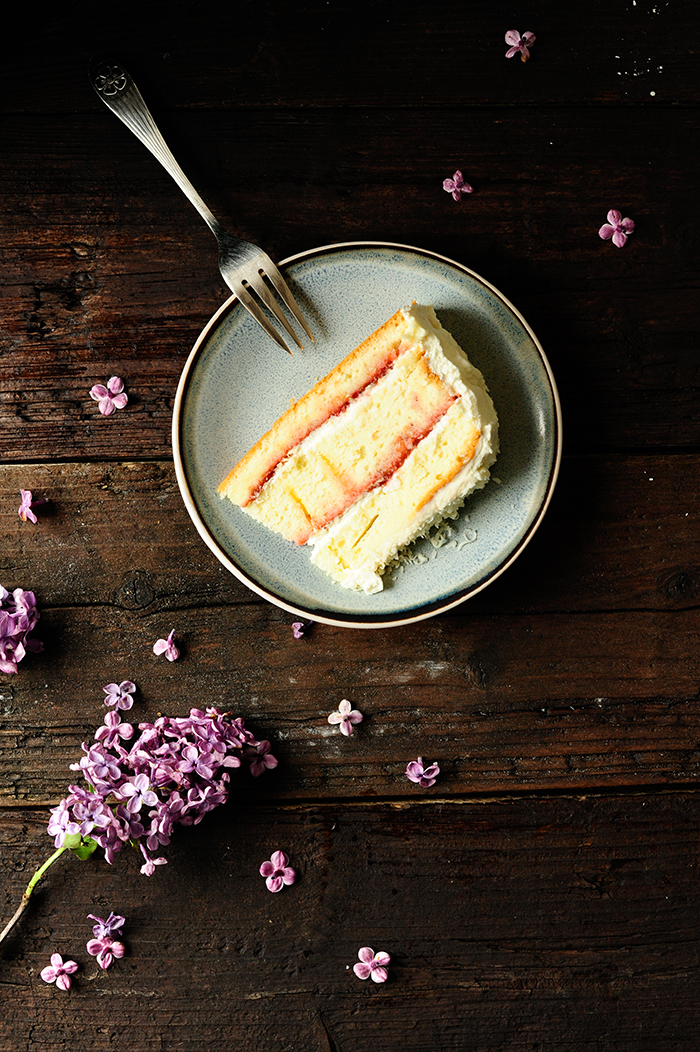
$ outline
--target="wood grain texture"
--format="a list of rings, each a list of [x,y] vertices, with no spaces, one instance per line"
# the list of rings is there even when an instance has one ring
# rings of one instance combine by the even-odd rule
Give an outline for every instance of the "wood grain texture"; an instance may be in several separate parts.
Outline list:
[[[647,800],[632,796],[391,805],[335,805],[238,809],[233,800],[194,829],[179,831],[167,851],[170,862],[151,878],[139,877],[135,857],[118,857],[112,865],[63,859],[50,871],[2,960],[5,1009],[0,1026],[1,1051],[74,1049],[76,1039],[93,1052],[114,1048],[210,1050],[225,1044],[341,1052],[363,1052],[371,1045],[423,1052],[501,1048],[635,1052],[641,1047],[692,1052],[697,1015],[698,889],[697,797],[686,792]],[[47,848],[41,813],[0,817],[0,851],[6,911],[20,894],[26,875]],[[102,973],[83,949],[91,927],[87,913],[104,915],[112,909],[126,916],[127,956]],[[37,974],[55,950],[81,963],[72,991],[62,1002]],[[278,846],[286,850],[299,875],[296,885],[270,896],[257,868]],[[391,953],[390,978],[384,986],[359,981],[350,970],[362,944]],[[66,1011],[80,1021],[79,1036],[69,1033]]]
[[[0,955],[0,1052],[202,1052],[229,1047],[261,1052],[696,1052],[698,1027],[698,783],[700,776],[700,376],[697,5],[690,0],[569,3],[539,0],[526,11],[497,0],[453,7],[340,0],[248,5],[174,0],[169,5],[61,0],[45,16],[33,6],[7,12],[0,77],[0,584],[35,589],[45,650],[0,680],[0,915],[10,917],[34,869],[51,851],[46,818],[75,776],[70,768],[104,714],[103,685],[127,677],[137,682],[136,721],[212,703],[231,709],[272,744],[280,767],[258,779],[240,771],[229,803],[173,837],[168,864],[146,879],[131,851],[115,861],[60,859]],[[553,366],[563,403],[565,454],[559,482],[543,525],[514,565],[485,591],[447,615],[400,629],[358,632],[316,624],[303,640],[293,640],[289,615],[246,590],[202,544],[178,494],[169,444],[173,403],[181,368],[203,326],[226,297],[210,233],[163,170],[102,105],[86,81],[89,58],[107,51],[130,68],[180,163],[217,216],[278,259],[330,242],[380,240],[416,245],[456,259],[499,287],[533,327]],[[125,913],[128,956],[104,973],[85,952],[89,914]],[[130,404],[108,420],[100,416],[88,390],[117,372],[126,380]],[[351,969],[362,944],[392,953],[389,983],[357,981]],[[258,867],[277,848],[289,852],[299,882],[270,896]],[[68,996],[38,978],[54,950],[81,962]],[[597,236],[610,207],[636,220],[636,232],[622,251]],[[442,767],[438,783],[423,791],[404,778],[406,763],[420,755]],[[344,696],[366,717],[349,740],[326,722]],[[504,59],[510,27],[537,34],[530,63]],[[35,527],[17,518],[20,487],[51,499]],[[457,168],[476,190],[457,204],[441,185]],[[172,665],[151,650],[173,628],[183,655]]]
[[[46,645],[43,655],[29,655],[3,690],[4,723],[0,735],[0,794],[20,805],[54,802],[64,794],[68,768],[101,721],[104,683],[132,678],[141,688],[136,718],[181,714],[192,704],[232,707],[273,743],[284,763],[256,792],[285,797],[410,796],[413,790],[402,774],[409,759],[421,754],[442,764],[441,792],[451,794],[620,785],[686,784],[697,777],[700,758],[697,685],[700,680],[700,620],[697,599],[698,460],[695,456],[640,458],[573,458],[567,463],[560,519],[555,506],[546,525],[505,578],[459,609],[416,627],[360,632],[317,624],[301,642],[291,636],[291,615],[258,599],[218,564],[189,522],[169,463],[71,464],[1,468],[4,546],[18,561],[1,567],[4,584],[36,589],[42,614],[36,634]],[[327,724],[326,717],[346,695],[367,717],[350,742]],[[52,500],[36,526],[21,522],[14,511],[22,482]],[[154,657],[151,644],[174,627],[184,656],[175,665]]]

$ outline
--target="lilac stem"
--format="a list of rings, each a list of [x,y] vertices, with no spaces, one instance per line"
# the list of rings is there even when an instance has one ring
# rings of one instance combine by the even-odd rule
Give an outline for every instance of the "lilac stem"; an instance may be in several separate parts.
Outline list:
[[[48,868],[68,849],[67,846],[63,846],[53,853],[37,870],[32,877],[22,897],[21,903],[13,916],[0,934],[0,943],[6,938],[27,907],[31,896],[34,889]]]

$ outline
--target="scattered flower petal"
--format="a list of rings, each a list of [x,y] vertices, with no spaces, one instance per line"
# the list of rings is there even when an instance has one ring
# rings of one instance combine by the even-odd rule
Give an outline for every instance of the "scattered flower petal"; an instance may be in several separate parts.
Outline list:
[[[439,766],[435,763],[426,768],[423,764],[423,758],[419,756],[417,760],[408,763],[406,770],[406,777],[411,781],[418,784],[423,788],[432,786],[435,782],[440,770]]]
[[[608,222],[602,226],[599,231],[599,236],[603,239],[612,239],[613,244],[620,249],[625,245],[628,238],[634,231],[635,225],[634,221],[628,218],[623,219],[620,212],[613,209],[608,212],[607,217]]]
[[[157,655],[165,654],[166,658],[170,661],[175,661],[179,657],[180,651],[174,643],[174,630],[172,630],[166,639],[159,639],[153,646],[153,653]]]
[[[385,966],[389,964],[391,959],[388,953],[381,951],[375,955],[374,951],[369,947],[362,947],[357,954],[361,963],[356,963],[353,967],[353,971],[357,977],[363,980],[371,977],[374,982],[379,983],[385,982],[388,978],[388,974]]]
[[[70,976],[76,972],[79,966],[76,962],[69,960],[64,962],[60,954],[56,953],[51,955],[51,965],[46,967],[39,973],[43,981],[50,984],[55,982],[57,987],[62,990],[67,991],[71,986],[71,980]]]
[[[526,31],[521,37],[518,31],[514,30],[508,30],[505,35],[505,41],[511,46],[506,53],[506,58],[511,58],[520,52],[522,61],[527,62],[530,57],[529,49],[536,40],[535,34]]]
[[[447,177],[443,182],[443,189],[451,194],[455,201],[460,201],[462,194],[473,193],[473,187],[469,184],[464,182],[463,176],[461,171],[457,169],[451,179]]]
[[[98,402],[100,413],[106,416],[111,415],[115,410],[124,408],[128,401],[128,397],[124,390],[124,381],[120,378],[114,375],[108,382],[106,387],[101,384],[96,384],[91,388],[89,393],[91,398]]]
[[[288,856],[283,851],[275,851],[269,861],[265,861],[260,867],[259,873],[266,878],[266,884],[269,891],[275,893],[280,891],[284,885],[293,885],[296,878],[295,870],[288,866]]]
[[[351,704],[346,698],[340,702],[338,710],[332,713],[328,717],[328,722],[333,725],[339,724],[341,733],[346,736],[353,734],[353,726],[363,721],[363,715],[357,710],[352,709]]]
[[[28,490],[20,489],[21,499],[21,503],[18,512],[19,517],[24,521],[30,521],[36,524],[38,520],[32,509],[48,503],[48,498],[33,498],[32,492]]]
[[[132,696],[136,689],[136,685],[132,681],[124,680],[120,684],[112,683],[108,684],[103,689],[106,695],[104,703],[106,707],[115,706],[117,709],[128,710],[133,706],[134,700]]]

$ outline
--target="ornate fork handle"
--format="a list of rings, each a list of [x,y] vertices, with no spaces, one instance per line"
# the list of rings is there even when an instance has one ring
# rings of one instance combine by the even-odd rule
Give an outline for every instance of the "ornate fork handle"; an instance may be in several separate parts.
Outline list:
[[[103,101],[150,151],[169,173],[218,238],[222,228],[179,165],[162,136],[138,88],[126,70],[118,64],[104,63],[91,69],[91,79],[95,89]]]
[[[90,78],[97,93],[105,104],[149,150],[168,172],[205,221],[216,238],[219,248],[219,267],[224,280],[242,305],[279,346],[289,352],[288,347],[265,313],[265,307],[301,348],[300,340],[273,294],[274,289],[295,320],[313,341],[313,336],[283,276],[268,255],[256,245],[227,233],[205,204],[180,167],[164,140],[134,81],[123,67],[115,62],[103,62],[90,67]]]

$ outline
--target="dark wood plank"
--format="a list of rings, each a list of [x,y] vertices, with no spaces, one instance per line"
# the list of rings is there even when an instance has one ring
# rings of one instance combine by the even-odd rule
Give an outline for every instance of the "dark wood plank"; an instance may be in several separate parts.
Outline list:
[[[501,289],[529,321],[545,347],[561,390],[569,451],[700,447],[698,380],[697,211],[687,196],[687,175],[700,129],[694,111],[639,109],[625,115],[551,108],[524,113],[516,122],[493,107],[470,115],[466,139],[464,112],[451,106],[439,112],[403,109],[390,117],[374,111],[197,112],[172,115],[167,130],[176,152],[213,208],[243,236],[261,242],[276,259],[332,241],[383,240],[422,246],[464,263]],[[200,331],[228,294],[217,270],[213,238],[161,167],[103,106],[89,117],[71,112],[59,125],[53,117],[0,117],[0,133],[6,145],[0,173],[0,301],[3,313],[3,368],[0,384],[1,458],[6,461],[50,459],[59,440],[63,458],[120,458],[168,456],[173,399],[180,371]],[[133,401],[106,429],[97,426],[89,388],[115,372],[124,375]],[[620,252],[596,234],[610,207],[619,207],[637,221],[634,239]],[[475,193],[458,204],[442,190],[442,180],[459,166],[475,184]],[[422,148],[405,156],[404,143],[416,139]]]
[[[141,687],[136,716],[183,713],[193,704],[231,706],[274,744],[284,764],[260,791],[273,796],[298,797],[413,794],[402,772],[416,754],[443,764],[440,793],[515,791],[521,789],[688,783],[699,773],[697,683],[700,678],[700,612],[697,605],[697,458],[676,456],[639,460],[571,459],[560,505],[516,565],[481,596],[440,618],[399,629],[356,631],[318,624],[301,642],[291,637],[292,616],[254,596],[217,564],[189,522],[168,464],[69,465],[3,468],[3,584],[35,589],[43,613],[37,632],[47,650],[26,658],[17,677],[2,675],[5,711],[0,758],[0,791],[7,802],[49,803],[64,793],[69,766],[101,720],[104,683],[130,677]],[[365,713],[366,722],[352,740],[343,739],[325,718],[347,696]],[[20,522],[15,512],[21,483],[52,499],[51,509],[37,526]],[[184,655],[175,665],[153,656],[152,643],[175,627]]]
[[[692,1052],[698,1027],[698,891],[697,793],[670,796],[539,799],[445,805],[272,807],[226,805],[194,829],[179,830],[167,852],[170,861],[151,878],[141,877],[132,854],[107,864],[63,859],[47,875],[28,914],[2,950],[1,1052],[71,1048],[128,1049],[214,1050],[233,1043],[252,1052],[275,1047],[327,1052],[364,1052],[370,1044],[408,1052],[510,1050],[638,1052],[639,1048]],[[2,910],[12,909],[30,873],[50,848],[42,813],[28,812],[1,817]],[[127,957],[102,974],[83,948],[91,930],[86,914],[106,915],[111,909],[126,916]],[[272,897],[257,870],[276,848],[286,849],[299,875],[297,884]],[[390,979],[383,987],[357,980],[350,969],[362,944],[391,953]],[[69,997],[42,983],[38,974],[55,950],[81,964]]]
[[[117,11],[80,0],[57,5],[44,20],[17,9],[4,106],[19,112],[64,112],[64,101],[86,110],[85,69],[92,53],[117,54],[165,105],[200,108],[211,104],[230,109],[271,107],[366,104],[385,109],[419,103],[424,108],[441,109],[447,101],[469,110],[494,102],[511,109],[564,102],[600,107],[614,103],[632,107],[655,98],[676,105],[698,102],[698,81],[692,74],[692,42],[697,29],[697,11],[692,0],[636,0],[623,8],[598,0],[583,6],[540,0],[525,12],[502,0],[475,0],[452,17],[444,9],[409,0],[399,6],[379,0],[358,9],[350,0],[268,4],[264,7],[172,2],[166,18],[156,6],[124,0]],[[505,31],[515,27],[538,35],[529,64],[506,60]],[[56,89],[46,92],[43,78]]]

